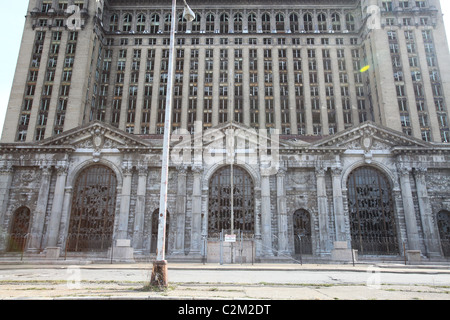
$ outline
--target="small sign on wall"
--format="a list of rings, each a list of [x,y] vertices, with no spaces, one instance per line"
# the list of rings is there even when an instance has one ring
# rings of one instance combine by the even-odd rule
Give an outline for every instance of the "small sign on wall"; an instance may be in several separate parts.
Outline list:
[[[225,235],[225,237],[224,241],[227,242],[236,242],[236,235]]]

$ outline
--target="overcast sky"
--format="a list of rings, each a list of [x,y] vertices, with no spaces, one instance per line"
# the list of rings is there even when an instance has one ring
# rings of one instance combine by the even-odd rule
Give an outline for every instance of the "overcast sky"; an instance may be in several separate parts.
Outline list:
[[[7,1],[7,5],[0,11],[0,23],[1,37],[0,37],[3,49],[0,50],[0,134],[3,129],[3,124],[10,93],[22,36],[26,12],[28,4],[28,0],[15,0],[13,1]],[[447,35],[450,39],[450,0],[441,0],[441,4],[444,15],[444,19],[446,24]]]

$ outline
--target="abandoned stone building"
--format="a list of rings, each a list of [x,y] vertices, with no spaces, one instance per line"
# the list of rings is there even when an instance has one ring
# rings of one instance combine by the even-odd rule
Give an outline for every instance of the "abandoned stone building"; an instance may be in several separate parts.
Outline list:
[[[197,18],[190,23],[183,19],[181,2],[177,19],[170,170],[169,174],[166,249],[168,261],[248,262],[295,261],[300,257],[317,261],[350,261],[354,259],[415,259],[442,261],[450,257],[450,132],[448,118],[450,95],[450,57],[439,1],[384,0],[298,1],[190,1]],[[156,250],[169,54],[171,14],[171,1],[71,0],[30,0],[19,57],[0,147],[0,254],[7,256],[20,252],[27,257],[106,259],[129,261],[152,260]],[[220,241],[233,232],[237,242]]]

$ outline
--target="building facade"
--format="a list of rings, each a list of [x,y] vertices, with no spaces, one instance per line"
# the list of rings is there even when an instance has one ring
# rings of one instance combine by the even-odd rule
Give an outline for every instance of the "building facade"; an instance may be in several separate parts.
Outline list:
[[[172,135],[166,246],[168,259],[219,261],[220,252],[228,252],[230,244],[219,241],[224,234],[237,233],[239,241],[233,244],[233,254],[224,254],[221,259],[269,261],[294,261],[300,254],[319,260],[349,260],[353,248],[360,258],[388,256],[395,260],[410,252],[420,253],[423,259],[442,260],[450,256],[450,207],[448,186],[450,181],[448,105],[450,98],[450,58],[439,1],[235,1],[192,1],[188,1],[197,16],[193,23],[183,20],[181,4],[176,19],[176,33]],[[22,251],[31,256],[84,256],[130,260],[151,258],[156,251],[161,165],[168,74],[171,14],[170,1],[68,0],[30,0],[23,38],[0,147],[1,160],[0,181],[0,250],[5,253]]]

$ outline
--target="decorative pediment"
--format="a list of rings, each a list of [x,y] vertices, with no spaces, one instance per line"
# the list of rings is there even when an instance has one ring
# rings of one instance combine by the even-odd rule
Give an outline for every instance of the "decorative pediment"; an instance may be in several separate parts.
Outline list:
[[[93,150],[93,152],[100,152],[101,150],[122,149],[132,149],[147,148],[152,147],[150,143],[134,135],[130,134],[104,123],[98,122],[92,122],[92,123],[70,130],[57,136],[46,139],[40,142],[39,145],[44,146],[72,146],[77,150],[83,149],[86,150]]]
[[[235,137],[237,146],[245,146],[246,142],[249,145],[258,146],[262,144],[275,145],[280,147],[278,148],[289,148],[297,144],[296,143],[281,139],[280,135],[276,131],[268,135],[266,130],[262,131],[245,125],[240,123],[232,122],[226,122],[228,123],[221,124],[215,127],[202,131],[201,134],[197,134],[191,135],[192,139],[201,139],[201,145],[204,147],[224,145],[229,137]],[[191,143],[192,141],[184,139],[180,139],[180,143],[174,143],[180,148],[182,145]],[[172,141],[177,140],[173,135]]]
[[[327,147],[342,148],[350,150],[362,150],[366,153],[375,150],[388,150],[390,151],[398,147],[414,150],[431,148],[433,146],[429,143],[409,136],[397,131],[380,126],[371,122],[367,122],[359,126],[343,131],[337,134],[318,141],[312,144],[313,147]]]

